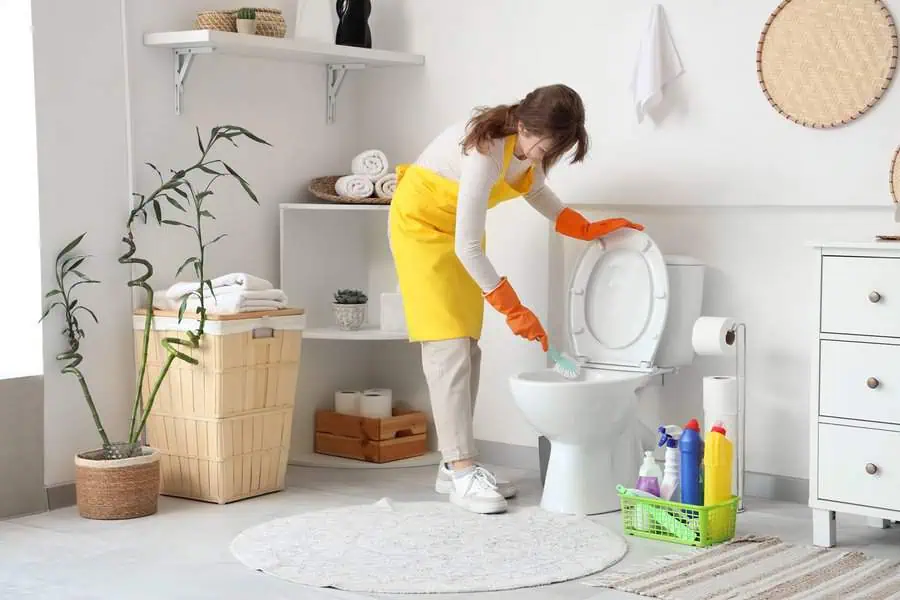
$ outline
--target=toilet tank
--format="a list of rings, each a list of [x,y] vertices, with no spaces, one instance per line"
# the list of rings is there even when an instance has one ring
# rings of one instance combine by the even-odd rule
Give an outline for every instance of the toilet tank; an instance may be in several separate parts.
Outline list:
[[[693,325],[701,315],[702,308],[705,267],[700,261],[689,256],[665,255],[669,285],[669,300],[667,320],[654,362],[659,367],[681,367],[692,364],[695,354],[692,344]]]

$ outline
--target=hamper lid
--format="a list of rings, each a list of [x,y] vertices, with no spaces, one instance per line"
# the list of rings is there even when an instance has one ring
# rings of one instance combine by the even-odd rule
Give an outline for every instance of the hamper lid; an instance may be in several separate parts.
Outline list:
[[[278,330],[304,330],[306,325],[305,309],[292,308],[274,310],[226,314],[208,314],[204,333],[214,335],[224,335],[245,332],[267,327]],[[196,329],[199,323],[199,316],[195,313],[185,313],[179,324],[178,311],[154,309],[152,330],[181,331],[191,331]],[[146,309],[140,309],[134,312],[133,325],[134,330],[143,330],[146,316]]]

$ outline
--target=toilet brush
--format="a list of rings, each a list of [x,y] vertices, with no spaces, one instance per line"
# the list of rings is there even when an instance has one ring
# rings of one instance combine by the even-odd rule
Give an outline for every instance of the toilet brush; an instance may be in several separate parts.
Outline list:
[[[581,369],[577,362],[571,356],[559,351],[551,345],[548,350],[548,354],[554,363],[554,370],[567,379],[576,379],[580,375]]]

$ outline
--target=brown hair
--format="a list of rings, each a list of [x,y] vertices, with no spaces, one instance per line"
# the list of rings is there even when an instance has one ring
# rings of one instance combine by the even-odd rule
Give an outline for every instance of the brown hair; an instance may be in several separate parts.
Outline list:
[[[585,127],[585,109],[581,98],[573,89],[560,83],[535,89],[518,103],[478,109],[477,113],[469,122],[469,129],[461,144],[464,153],[473,148],[486,153],[488,144],[493,140],[517,133],[519,121],[530,134],[552,139],[552,144],[542,161],[544,172],[548,171],[566,152],[575,147],[570,163],[583,162],[588,150],[589,140]]]

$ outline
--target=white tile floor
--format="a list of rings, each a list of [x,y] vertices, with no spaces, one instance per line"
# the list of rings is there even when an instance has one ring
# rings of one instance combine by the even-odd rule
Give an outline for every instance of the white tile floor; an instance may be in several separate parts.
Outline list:
[[[307,588],[255,572],[235,561],[227,547],[235,535],[251,525],[304,511],[374,501],[386,496],[398,500],[438,499],[433,490],[434,468],[417,468],[380,470],[312,469],[291,467],[288,474],[289,488],[283,492],[224,506],[161,497],[159,514],[152,517],[122,522],[98,522],[79,518],[74,507],[0,523],[0,599],[155,600],[212,600],[249,599],[358,600],[369,596]],[[739,517],[739,534],[778,535],[787,542],[807,544],[811,542],[811,519],[806,506],[748,499],[746,512]],[[541,600],[612,600],[638,597],[589,587],[576,581],[545,587],[486,594],[427,596],[432,599]],[[900,558],[900,528],[878,530],[866,527],[862,520],[838,515],[840,546],[860,549],[875,556]],[[680,551],[679,546],[628,537],[629,553],[616,568],[642,563],[655,556]],[[521,492],[517,503],[536,504],[540,487],[536,473],[497,468],[497,474],[520,482]],[[618,514],[597,517],[600,522],[621,533]]]

